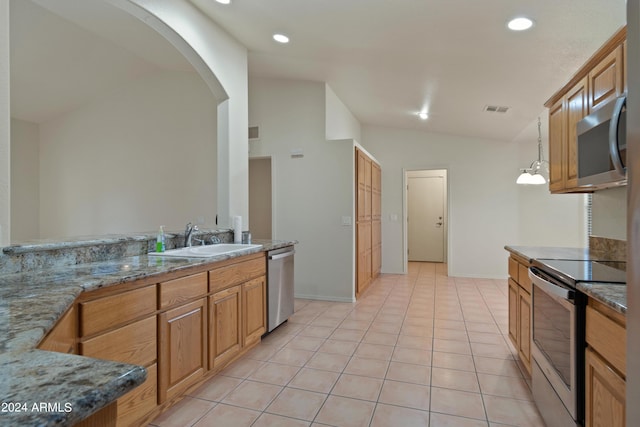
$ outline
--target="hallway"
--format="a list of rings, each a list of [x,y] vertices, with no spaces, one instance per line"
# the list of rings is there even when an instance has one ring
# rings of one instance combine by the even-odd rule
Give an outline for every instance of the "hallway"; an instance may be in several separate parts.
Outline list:
[[[489,427],[521,426],[539,427],[544,425],[532,400],[530,391],[516,362],[516,354],[507,337],[507,281],[497,280],[446,277],[446,264],[410,263],[408,275],[381,275],[355,304],[320,301],[296,300],[296,311],[289,321],[264,339],[255,349],[192,393],[170,411],[153,421],[152,426],[234,426],[372,426]]]

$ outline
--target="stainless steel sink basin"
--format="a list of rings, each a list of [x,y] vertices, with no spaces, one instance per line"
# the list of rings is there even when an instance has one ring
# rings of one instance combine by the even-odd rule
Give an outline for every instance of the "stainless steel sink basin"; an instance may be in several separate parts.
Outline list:
[[[202,246],[197,246],[187,247],[164,251],[166,252],[152,252],[148,255],[157,256],[189,257],[205,258],[234,253],[240,251],[247,251],[253,249],[261,248],[263,245],[253,244],[217,244]]]

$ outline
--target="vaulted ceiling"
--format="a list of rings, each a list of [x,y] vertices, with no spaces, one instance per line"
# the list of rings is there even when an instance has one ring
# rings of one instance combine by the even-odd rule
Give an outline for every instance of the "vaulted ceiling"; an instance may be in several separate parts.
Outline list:
[[[232,0],[227,6],[212,0],[190,0],[249,48],[249,71],[251,75],[326,81],[362,123],[504,140],[511,140],[541,113],[545,101],[569,79],[582,63],[626,21],[625,0],[326,0],[319,1],[289,0]],[[523,32],[512,32],[506,28],[507,20],[524,14],[535,21],[534,28]],[[292,41],[284,46],[270,39],[276,31],[288,35]],[[508,106],[509,110],[504,114],[483,112],[485,105]],[[429,120],[422,122],[415,114],[424,109],[429,112]]]
[[[212,0],[189,0],[249,49],[249,75],[327,82],[362,123],[511,141],[543,111],[543,104],[603,42],[625,23],[625,0],[333,0],[232,0],[227,6]],[[159,69],[190,70],[189,64],[166,41],[140,22],[100,0],[11,0],[12,114],[27,120],[41,121],[64,110],[78,107],[95,93],[109,88],[117,79],[134,78]],[[505,22],[517,15],[527,15],[536,22],[533,28],[524,32],[509,32]],[[275,43],[270,36],[278,31],[292,38],[287,45]],[[485,105],[509,106],[505,114],[483,112]],[[415,115],[425,109],[430,117],[424,122]]]

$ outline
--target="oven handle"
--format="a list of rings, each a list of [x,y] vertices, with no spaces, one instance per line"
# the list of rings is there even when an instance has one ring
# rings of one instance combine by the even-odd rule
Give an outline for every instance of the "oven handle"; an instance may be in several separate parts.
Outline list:
[[[574,302],[575,298],[575,291],[571,289],[568,289],[559,285],[546,280],[539,275],[534,272],[538,270],[534,267],[530,267],[528,275],[531,280],[532,280],[533,284],[549,295],[558,297],[571,302]]]

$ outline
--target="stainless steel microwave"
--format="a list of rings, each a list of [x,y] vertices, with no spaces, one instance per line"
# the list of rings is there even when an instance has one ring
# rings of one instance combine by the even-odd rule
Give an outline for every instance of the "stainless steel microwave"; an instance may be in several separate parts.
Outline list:
[[[626,184],[626,95],[622,95],[606,104],[577,123],[577,159],[578,185],[592,187],[596,190]]]

